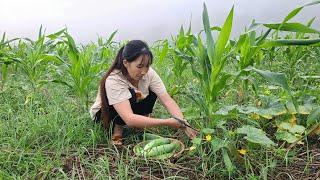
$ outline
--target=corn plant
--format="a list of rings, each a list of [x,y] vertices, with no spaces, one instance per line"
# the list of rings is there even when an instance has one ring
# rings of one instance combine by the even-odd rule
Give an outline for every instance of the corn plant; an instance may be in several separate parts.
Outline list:
[[[213,119],[215,110],[216,111],[218,107],[216,102],[219,96],[224,89],[227,85],[227,81],[231,76],[231,75],[223,71],[227,58],[231,55],[229,54],[230,48],[225,47],[228,42],[232,27],[233,16],[234,8],[231,9],[228,16],[219,32],[218,38],[216,42],[213,39],[208,16],[206,5],[204,4],[203,16],[203,20],[204,30],[206,37],[206,44],[203,43],[199,33],[197,37],[193,36],[187,36],[187,40],[189,40],[189,43],[186,43],[188,47],[184,47],[183,51],[177,49],[177,54],[181,57],[189,61],[191,64],[192,71],[194,75],[198,80],[200,84],[201,96],[192,98],[204,109],[206,114],[209,119]],[[216,121],[211,121],[209,122],[213,123]]]
[[[106,69],[106,64],[103,60],[109,60],[111,54],[109,50],[104,46],[99,49],[93,44],[86,46],[82,46],[82,48],[77,47],[73,38],[66,32],[63,34],[66,38],[65,42],[68,47],[66,57],[60,57],[64,60],[64,65],[58,68],[59,72],[66,72],[65,78],[58,78],[54,80],[54,82],[61,83],[68,86],[72,91],[76,94],[80,101],[87,108],[89,105],[89,94],[92,89],[92,83],[99,77],[100,73]],[[109,42],[106,44],[109,45]]]
[[[61,60],[51,53],[55,47],[55,39],[51,40],[47,40],[41,25],[39,32],[38,39],[34,41],[30,39],[26,38],[22,42],[20,39],[19,43],[15,49],[15,56],[14,60],[18,62],[18,67],[23,73],[26,77],[27,82],[30,84],[32,89],[35,90],[39,88],[50,81],[50,72],[53,68],[55,64],[61,64]]]
[[[18,40],[18,38],[15,38],[10,40],[6,40],[6,34],[4,33],[0,42],[0,59],[1,71],[0,75],[1,89],[3,89],[4,85],[7,80],[8,76],[8,66],[13,63],[14,63],[14,53],[12,52],[12,48],[10,45],[10,43],[16,40]]]
[[[193,42],[194,37],[191,33],[191,24],[188,29],[189,30],[185,32],[183,26],[181,26],[179,33],[176,37],[172,37],[172,43],[169,44],[168,53],[173,64],[172,69],[173,74],[175,78],[171,78],[172,82],[172,83],[177,84],[171,89],[171,94],[176,94],[186,87],[187,83],[187,82],[184,81],[187,79],[183,78],[183,73],[187,70],[191,70],[188,67],[189,61],[192,59],[185,56],[183,56],[182,53],[188,54],[188,49]]]

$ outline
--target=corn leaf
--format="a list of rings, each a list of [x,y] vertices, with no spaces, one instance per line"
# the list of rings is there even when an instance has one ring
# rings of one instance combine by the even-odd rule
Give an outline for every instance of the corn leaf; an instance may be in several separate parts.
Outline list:
[[[66,28],[63,29],[55,33],[48,35],[47,37],[51,39],[52,40],[56,39],[57,38],[62,34],[65,32],[66,32]]]
[[[206,5],[204,3],[204,8],[202,18],[203,16],[203,23],[206,36],[207,49],[207,53],[210,60],[211,64],[214,64],[214,53],[215,51],[214,42],[211,31],[209,19]]]
[[[320,32],[320,31],[314,29],[304,25],[300,23],[287,23],[281,24],[277,23],[275,24],[262,24],[266,27],[271,29],[275,29],[283,31],[295,32],[308,33],[312,33],[319,34]]]
[[[117,30],[113,32],[108,39],[105,44],[108,45],[112,43],[112,41],[118,30]]]
[[[229,13],[229,14],[226,20],[223,25],[217,41],[216,48],[215,57],[216,57],[215,61],[218,62],[222,55],[225,49],[225,47],[229,39],[231,33],[233,20],[234,6],[233,6]]]
[[[265,48],[269,47],[280,46],[285,46],[302,45],[306,46],[313,45],[319,45],[320,42],[320,38],[316,38],[318,39],[285,39],[271,40],[267,41],[260,46]]]

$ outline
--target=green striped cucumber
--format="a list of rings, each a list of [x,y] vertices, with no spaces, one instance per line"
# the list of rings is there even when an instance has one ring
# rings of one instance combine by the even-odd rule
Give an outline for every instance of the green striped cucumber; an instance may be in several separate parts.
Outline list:
[[[172,157],[174,155],[175,151],[171,151],[173,152],[166,153],[161,155],[155,156],[152,158],[159,159],[163,159],[161,160],[166,159]]]
[[[161,155],[172,152],[178,147],[178,144],[176,143],[169,143],[171,144],[166,144],[154,147],[153,147],[147,152],[146,153],[146,157],[149,157]]]
[[[148,133],[144,133],[144,140],[151,140],[163,138],[164,137],[154,134]]]
[[[152,148],[153,147],[154,147],[165,144],[169,144],[170,142],[170,140],[165,138],[160,138],[162,139],[158,139],[152,140],[144,146],[143,150],[146,151]]]

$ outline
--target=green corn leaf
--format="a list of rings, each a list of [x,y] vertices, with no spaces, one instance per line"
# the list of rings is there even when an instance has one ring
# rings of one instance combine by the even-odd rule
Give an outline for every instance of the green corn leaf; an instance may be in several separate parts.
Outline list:
[[[314,45],[319,45],[320,41],[320,38],[316,38],[318,39],[285,39],[271,40],[267,41],[261,45],[261,47],[268,48],[268,47],[283,46],[303,45],[305,46]]]
[[[317,17],[313,17],[312,19],[308,21],[307,26],[307,27],[311,27],[311,26],[316,18]]]
[[[159,64],[162,64],[163,61],[167,55],[169,49],[169,45],[167,40],[165,40],[162,44],[162,49],[159,56]]]
[[[204,3],[204,8],[202,17],[203,19],[203,23],[206,36],[207,49],[207,53],[210,60],[211,64],[214,64],[214,53],[215,51],[214,42],[211,31],[210,26],[209,18],[206,5]]]
[[[317,1],[314,1],[310,3],[305,4],[303,7],[314,5],[319,4],[320,2],[320,0],[315,0]]]
[[[189,35],[191,34],[191,21],[190,19],[189,26],[188,30],[186,34]]]
[[[63,29],[55,33],[48,35],[47,37],[53,40],[57,38],[66,31],[66,28]]]
[[[108,39],[105,44],[107,45],[111,44],[112,41],[118,30],[117,30],[113,32]]]
[[[308,33],[312,33],[319,34],[320,32],[320,31],[314,29],[304,25],[300,23],[287,23],[281,24],[277,23],[275,24],[262,24],[266,27],[271,29],[275,29],[283,31],[295,32]]]
[[[280,29],[282,25],[287,22],[298,14],[304,7],[313,5],[318,4],[320,3],[320,1],[316,1],[309,3],[295,9],[290,12],[284,19],[281,24]]]
[[[67,82],[60,79],[55,79],[50,81],[52,82],[65,85],[69,87],[71,89],[73,89],[73,86],[68,83]]]
[[[294,17],[302,10],[304,6],[300,7],[299,7],[293,10],[286,16],[281,24],[283,24],[287,22]]]
[[[63,34],[67,37],[67,41],[66,42],[68,46],[70,51],[73,55],[74,56],[78,58],[79,51],[78,50],[75,43],[74,39],[66,32]]]
[[[234,7],[233,5],[226,20],[224,23],[224,24],[219,35],[216,46],[216,50],[215,54],[216,60],[215,58],[216,64],[221,58],[223,53],[226,45],[229,39],[231,33],[233,20]]]
[[[42,24],[41,24],[38,35],[38,39],[39,39],[43,37],[42,30],[43,27]]]
[[[267,37],[271,31],[271,29],[268,29],[264,34],[257,39],[256,44],[257,45],[261,45]]]

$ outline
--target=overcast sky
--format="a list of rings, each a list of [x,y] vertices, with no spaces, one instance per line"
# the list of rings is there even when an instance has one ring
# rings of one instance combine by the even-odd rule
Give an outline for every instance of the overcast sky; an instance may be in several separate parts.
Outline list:
[[[98,35],[107,38],[113,31],[118,30],[115,40],[117,41],[135,39],[141,39],[151,42],[159,39],[170,38],[171,33],[175,35],[178,31],[181,25],[187,26],[191,20],[193,32],[198,32],[202,27],[202,19],[203,2],[206,2],[209,13],[211,25],[221,25],[226,17],[234,1],[230,0],[155,0],[0,0],[0,33],[6,32],[10,38],[17,37],[24,37],[35,38],[41,24],[45,27],[47,34],[58,31],[66,26],[71,34],[79,44],[97,40]],[[284,18],[292,9],[311,1],[295,0],[235,0],[235,13],[233,31],[233,36],[237,35],[254,19],[258,22],[278,22]],[[305,23],[313,17],[318,16],[313,26],[320,31],[320,5],[304,8],[294,20]]]

